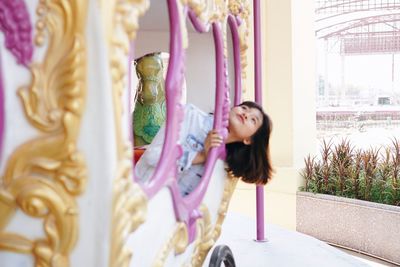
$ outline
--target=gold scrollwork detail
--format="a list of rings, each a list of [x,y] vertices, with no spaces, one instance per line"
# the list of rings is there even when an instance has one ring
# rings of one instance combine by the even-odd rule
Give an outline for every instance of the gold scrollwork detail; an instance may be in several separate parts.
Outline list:
[[[182,0],[182,3],[189,6],[194,12],[199,19],[205,24],[212,23],[216,21],[225,21],[228,11],[227,0],[217,0],[213,1],[201,0]]]
[[[124,242],[126,239],[126,235],[133,232],[145,221],[147,209],[147,197],[138,184],[134,183],[133,186],[131,179],[119,179],[114,182],[113,203],[113,214],[112,223],[113,227],[112,232],[112,243],[110,259],[110,266],[121,267],[128,266],[132,255],[129,249],[124,246]],[[118,174],[122,177],[128,178],[130,173],[130,164],[121,170],[127,172],[124,174]]]
[[[147,208],[147,198],[138,185],[133,183],[132,178],[132,144],[127,140],[122,131],[123,102],[122,97],[128,80],[127,71],[130,42],[135,39],[138,28],[138,20],[147,10],[150,4],[148,0],[114,0],[116,1],[106,3],[114,8],[110,21],[112,32],[109,36],[110,62],[110,67],[112,78],[113,101],[116,137],[117,155],[117,168],[115,177],[113,181],[113,199],[111,245],[110,258],[109,266],[115,267],[128,266],[132,256],[128,248],[126,248],[124,243],[128,235],[135,231],[145,220]]]
[[[196,221],[196,238],[194,242],[194,248],[190,262],[185,263],[182,267],[192,267],[201,266],[208,252],[207,248],[211,248],[213,245],[213,237],[212,239],[213,230],[210,213],[207,207],[203,203],[200,207],[200,211],[203,217]],[[204,244],[203,242],[207,240]]]
[[[178,222],[175,229],[165,245],[164,245],[158,253],[156,257],[156,259],[152,266],[155,267],[161,267],[165,265],[165,262],[172,249],[174,250],[176,255],[183,253],[188,245],[189,238],[186,224],[182,222]]]
[[[229,206],[230,200],[235,189],[238,179],[230,172],[228,172],[228,176],[225,183],[224,190],[218,213],[217,220],[212,228],[212,224],[210,214],[208,208],[203,204],[201,205],[200,210],[203,215],[201,219],[198,219],[197,224],[198,229],[197,236],[198,237],[195,241],[195,246],[190,263],[187,263],[183,266],[190,267],[201,267],[209,251],[216,242],[219,237],[221,233],[221,228],[227,212]]]
[[[242,70],[241,74],[242,80],[242,91],[247,91],[245,86],[247,77],[247,72],[245,71],[248,65],[247,58],[249,31],[250,26],[249,21],[251,7],[248,0],[220,0],[216,1],[198,0],[181,0],[182,5],[188,5],[194,12],[199,19],[205,24],[220,21],[222,27],[224,40],[226,40],[226,20],[228,13],[233,15],[241,19],[241,24],[238,29],[239,34],[241,66]],[[226,46],[223,52],[227,55]]]
[[[50,1],[40,0],[38,10],[43,10],[39,23],[42,33],[47,30],[48,40],[48,48],[43,62],[31,64],[32,81],[30,85],[19,88],[18,93],[23,104],[25,114],[29,122],[43,134],[19,146],[9,158],[0,183],[0,249],[21,253],[28,253],[34,256],[36,266],[69,266],[69,256],[77,240],[79,227],[77,205],[74,197],[82,193],[86,185],[87,173],[83,156],[77,149],[77,142],[86,93],[86,63],[85,32],[87,4],[78,0],[64,1]],[[17,233],[8,233],[5,229],[18,208],[29,216],[43,220],[45,237],[39,239],[31,240]],[[43,43],[35,41],[37,45]]]
[[[34,38],[36,46],[42,46],[45,40],[46,20],[46,14],[48,10],[47,6],[45,1],[39,1],[38,5],[36,9],[36,13],[38,17],[38,19],[35,26],[36,30],[36,33]]]

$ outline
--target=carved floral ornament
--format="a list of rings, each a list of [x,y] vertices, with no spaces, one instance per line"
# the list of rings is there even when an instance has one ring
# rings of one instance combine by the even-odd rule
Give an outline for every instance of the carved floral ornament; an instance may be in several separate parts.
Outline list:
[[[37,6],[39,17],[37,25],[36,45],[45,43],[45,31],[48,37],[48,47],[43,61],[30,63],[24,55],[32,55],[33,49],[31,35],[31,21],[24,1],[20,0],[1,1],[0,10],[2,14],[1,28],[6,37],[6,46],[18,59],[18,63],[25,65],[30,71],[32,76],[31,83],[18,89],[27,120],[40,132],[38,136],[20,145],[7,160],[4,172],[1,177],[0,190],[0,249],[13,252],[30,254],[34,257],[36,266],[69,266],[69,255],[78,240],[78,209],[75,198],[84,191],[87,177],[85,162],[82,155],[77,149],[77,140],[80,128],[80,123],[85,100],[86,84],[86,53],[84,33],[86,21],[87,3],[78,0],[64,1],[40,1]],[[19,209],[29,216],[37,218],[43,222],[44,236],[34,240],[14,232],[7,232],[7,226]],[[9,37],[12,43],[7,43]]]

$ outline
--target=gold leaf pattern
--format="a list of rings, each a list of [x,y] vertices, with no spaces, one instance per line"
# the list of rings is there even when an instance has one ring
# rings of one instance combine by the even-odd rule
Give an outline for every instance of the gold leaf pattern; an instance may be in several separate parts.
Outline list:
[[[44,31],[48,36],[48,48],[43,62],[31,64],[32,81],[30,85],[22,87],[18,90],[28,121],[42,133],[39,137],[26,142],[18,147],[9,158],[0,185],[0,249],[21,253],[33,254],[36,266],[69,266],[69,255],[74,247],[78,237],[78,215],[75,197],[83,192],[87,178],[85,162],[82,155],[76,148],[86,93],[86,52],[84,35],[86,20],[87,4],[78,0],[64,1],[41,0],[37,9],[39,19],[36,25],[38,33],[35,39],[38,46],[44,43]],[[30,240],[16,233],[8,233],[4,230],[18,208],[29,216],[42,219],[45,237],[35,240]]]
[[[201,21],[206,24],[210,24],[216,21],[225,21],[227,16],[228,10],[227,1],[223,0],[208,1],[206,0],[182,0],[182,4],[187,4],[194,12]]]
[[[182,222],[178,222],[174,231],[173,232],[171,236],[166,243],[157,254],[156,259],[152,266],[155,267],[161,267],[165,265],[165,262],[172,249],[174,249],[176,255],[177,254],[183,253],[188,245],[189,238],[187,229],[186,224]]]

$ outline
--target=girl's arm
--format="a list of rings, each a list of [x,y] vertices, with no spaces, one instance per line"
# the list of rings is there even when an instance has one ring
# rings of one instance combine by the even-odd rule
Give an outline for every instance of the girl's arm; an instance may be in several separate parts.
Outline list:
[[[205,152],[204,150],[202,151],[197,153],[195,157],[192,162],[193,165],[197,164],[201,164],[205,163],[207,157]]]
[[[219,147],[223,142],[222,136],[214,129],[209,132],[205,140],[204,145],[204,150],[200,152],[198,152],[192,162],[192,164],[202,164],[206,161],[210,148],[215,147]]]

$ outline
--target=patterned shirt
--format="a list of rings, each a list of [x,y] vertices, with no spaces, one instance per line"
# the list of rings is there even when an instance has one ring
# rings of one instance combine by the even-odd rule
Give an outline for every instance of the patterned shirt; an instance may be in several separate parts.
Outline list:
[[[200,181],[203,173],[204,168],[203,164],[199,164],[191,165],[198,152],[201,152],[204,148],[204,142],[207,136],[208,132],[212,130],[213,122],[213,116],[202,111],[192,104],[187,104],[184,109],[184,118],[181,126],[178,143],[182,146],[182,156],[177,160],[178,170],[178,183],[181,195],[184,196],[193,191]],[[165,125],[163,125],[136,165],[135,168],[135,176],[142,181],[147,181],[151,177],[157,165],[164,141],[165,129]]]

